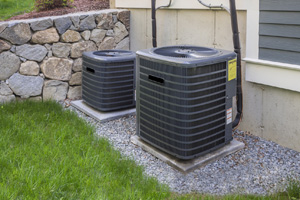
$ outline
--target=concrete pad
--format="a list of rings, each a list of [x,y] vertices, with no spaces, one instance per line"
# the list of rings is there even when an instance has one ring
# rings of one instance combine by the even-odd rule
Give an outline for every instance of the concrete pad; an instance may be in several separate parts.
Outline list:
[[[230,143],[223,147],[205,155],[189,160],[181,160],[162,151],[152,146],[144,141],[139,137],[135,135],[131,137],[131,142],[136,145],[140,147],[144,150],[150,153],[154,156],[180,171],[185,173],[189,172],[214,161],[233,153],[244,148],[245,144],[234,139]]]
[[[93,108],[81,100],[76,100],[78,101],[72,101],[71,104],[74,107],[91,117],[101,122],[101,123],[116,119],[126,116],[130,115],[135,114],[136,110],[135,108],[128,109],[124,110],[109,112],[102,112]]]

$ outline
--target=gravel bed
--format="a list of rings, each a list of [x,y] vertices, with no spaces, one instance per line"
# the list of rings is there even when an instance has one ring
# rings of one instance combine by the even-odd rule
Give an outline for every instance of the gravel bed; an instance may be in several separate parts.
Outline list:
[[[104,123],[100,123],[71,106],[68,108],[73,110],[81,117],[96,127],[96,131],[98,135],[107,138],[115,148],[119,150],[123,155],[132,158],[138,164],[143,166],[147,175],[155,177],[162,183],[167,184],[173,192],[182,193],[188,193],[193,192],[218,195],[234,193],[249,194],[258,194],[262,195],[269,194],[284,189],[289,177],[300,179],[300,153],[271,142],[241,131],[234,132],[234,138],[245,143],[245,149],[225,157],[187,174],[183,174],[130,142],[130,137],[135,134],[136,128],[136,115],[125,117]]]

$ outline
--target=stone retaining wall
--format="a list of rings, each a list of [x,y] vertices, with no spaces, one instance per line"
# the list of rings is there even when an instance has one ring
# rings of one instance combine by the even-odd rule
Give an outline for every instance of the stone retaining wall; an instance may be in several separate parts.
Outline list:
[[[129,21],[130,14],[128,10],[101,10],[103,11],[70,14],[62,16],[41,18],[28,20],[12,21],[5,23],[0,23],[0,103],[12,101],[16,99],[31,99],[42,100],[53,99],[59,101],[67,99],[81,99],[82,61],[82,53],[85,51],[91,51],[111,49],[120,49],[129,50]]]

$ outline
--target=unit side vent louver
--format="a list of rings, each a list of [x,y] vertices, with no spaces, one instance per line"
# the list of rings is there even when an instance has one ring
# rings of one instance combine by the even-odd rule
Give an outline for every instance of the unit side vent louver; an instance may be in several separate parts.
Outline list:
[[[236,79],[228,80],[228,62],[233,61],[236,57],[235,53],[203,47],[187,46],[172,46],[139,51],[137,53],[137,133],[143,140],[164,151],[181,159],[190,159],[218,148],[233,140],[231,135],[232,129],[231,123],[227,118],[228,110],[232,109],[232,98],[235,94]]]
[[[130,51],[116,50],[103,50],[105,51],[87,52],[83,53],[83,66],[82,89],[82,97],[85,102],[98,110],[106,112],[130,108],[135,106],[135,100],[134,96],[135,92],[135,60],[136,54]]]

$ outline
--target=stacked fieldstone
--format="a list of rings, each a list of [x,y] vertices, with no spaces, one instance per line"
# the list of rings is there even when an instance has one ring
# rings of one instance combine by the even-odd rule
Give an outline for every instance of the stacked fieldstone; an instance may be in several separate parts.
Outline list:
[[[19,98],[24,99],[30,98],[31,99],[42,100],[53,99],[59,101],[67,99],[81,99],[82,63],[82,53],[86,51],[91,51],[113,49],[118,49],[129,50],[129,11],[125,10],[102,10],[104,11],[82,13],[67,15],[59,17],[42,18],[33,20],[17,21],[0,24],[0,103],[12,101]]]

